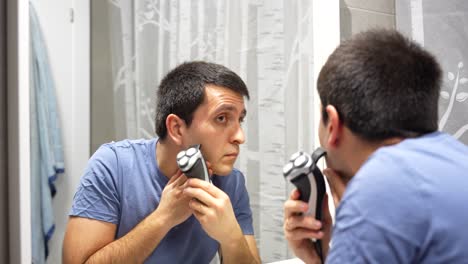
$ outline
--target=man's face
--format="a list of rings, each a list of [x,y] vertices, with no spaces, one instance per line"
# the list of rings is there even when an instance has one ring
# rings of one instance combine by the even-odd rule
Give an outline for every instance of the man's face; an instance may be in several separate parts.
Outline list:
[[[200,144],[202,145],[201,151],[205,159],[211,163],[211,167],[214,173],[218,175],[228,175],[231,171],[239,153],[239,145],[245,143],[244,133],[241,124],[246,114],[243,96],[229,89],[212,85],[207,85],[205,89],[205,98],[201,105],[194,112],[193,120],[184,139],[187,145]]]
[[[319,124],[318,132],[320,144],[326,151],[327,155],[325,156],[327,167],[332,169],[342,176],[343,179],[350,179],[354,174],[353,168],[351,165],[356,158],[362,154],[363,148],[362,143],[360,143],[349,129],[341,121],[335,107],[331,105],[326,107],[328,118],[326,124],[321,116]]]

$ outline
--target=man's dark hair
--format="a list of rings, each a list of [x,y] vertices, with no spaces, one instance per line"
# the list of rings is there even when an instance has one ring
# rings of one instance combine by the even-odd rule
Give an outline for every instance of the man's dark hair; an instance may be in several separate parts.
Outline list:
[[[203,101],[205,97],[205,87],[208,85],[214,85],[229,89],[249,99],[249,93],[246,85],[238,75],[224,66],[218,64],[200,61],[184,62],[172,70],[163,78],[157,90],[156,105],[155,130],[160,139],[164,139],[167,134],[166,119],[169,114],[174,114],[184,120],[189,127],[192,121],[194,112]]]
[[[325,107],[332,104],[337,110],[340,118],[351,131],[366,140],[375,141],[397,136],[406,137],[413,137],[438,130],[438,101],[441,79],[441,72],[439,64],[431,54],[396,31],[380,29],[375,29],[361,33],[342,43],[331,55],[318,76],[317,87],[322,105],[322,116],[324,123],[329,122]]]

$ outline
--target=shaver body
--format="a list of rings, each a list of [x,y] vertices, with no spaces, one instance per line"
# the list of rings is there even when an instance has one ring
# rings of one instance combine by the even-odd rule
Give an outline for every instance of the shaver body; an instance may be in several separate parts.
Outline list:
[[[322,220],[322,209],[321,207],[326,190],[324,177],[320,170],[316,164],[319,158],[325,155],[325,151],[319,147],[312,155],[312,156],[307,153],[300,151],[293,154],[287,164],[283,168],[283,176],[296,186],[300,193],[299,199],[309,204],[308,211],[304,214],[311,215],[318,220]]]
[[[190,178],[196,178],[207,181],[210,181],[209,173],[207,168],[206,163],[200,150],[201,145],[197,144],[199,145],[194,145],[185,150],[180,151],[177,155],[177,165],[186,176]]]
[[[317,165],[317,161],[327,153],[321,148],[317,148],[312,155],[301,151],[294,153],[283,168],[283,174],[285,178],[295,185],[299,191],[300,195],[299,199],[307,203],[308,203],[308,209],[305,215],[311,215],[315,218],[320,221],[322,220],[322,207],[323,201],[326,191],[325,181],[323,175]],[[323,256],[321,242],[320,240],[311,239],[315,242],[315,248],[323,264]]]

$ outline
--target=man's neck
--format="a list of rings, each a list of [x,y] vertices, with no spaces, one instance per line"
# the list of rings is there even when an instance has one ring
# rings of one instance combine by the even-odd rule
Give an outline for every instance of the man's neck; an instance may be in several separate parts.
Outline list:
[[[352,152],[352,149],[357,149],[361,150],[355,153],[349,153],[350,163],[349,163],[352,176],[354,176],[361,167],[374,152],[380,148],[386,146],[394,145],[399,143],[405,139],[401,137],[395,137],[376,142],[372,142],[366,141],[356,137],[355,142],[356,145],[351,147],[350,150]]]
[[[176,159],[177,153],[179,152],[177,147],[167,140],[163,141],[159,139],[156,146],[156,161],[158,165],[159,169],[166,177],[170,179],[176,172],[178,168],[177,166]]]

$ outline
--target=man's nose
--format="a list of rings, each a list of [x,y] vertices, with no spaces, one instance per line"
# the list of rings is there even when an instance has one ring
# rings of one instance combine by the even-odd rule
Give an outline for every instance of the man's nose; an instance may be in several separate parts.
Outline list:
[[[239,123],[235,129],[233,139],[233,141],[235,144],[239,144],[239,145],[244,143],[245,141],[245,137],[243,129],[241,125]]]

